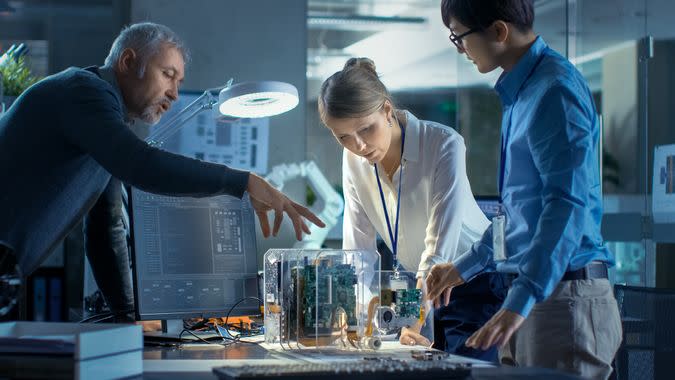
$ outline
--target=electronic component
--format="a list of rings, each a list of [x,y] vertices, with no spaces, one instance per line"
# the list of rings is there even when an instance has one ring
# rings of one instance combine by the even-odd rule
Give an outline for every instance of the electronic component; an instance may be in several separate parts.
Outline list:
[[[301,268],[292,268],[292,280],[294,285],[303,284],[304,289],[296,288],[302,302],[300,309],[302,313],[301,319],[307,331],[315,330],[318,335],[324,332],[330,332],[333,327],[352,326],[356,325],[355,310],[356,306],[355,293],[356,278],[353,267],[348,264],[339,264],[331,267],[325,260],[318,265],[306,265]],[[303,276],[302,281],[297,276]]]
[[[412,358],[417,360],[424,361],[435,361],[442,360],[446,359],[449,355],[447,352],[439,350],[433,349],[427,350],[413,350],[411,353]]]
[[[373,333],[373,319],[379,303],[379,256],[376,252],[333,250],[311,250],[291,249],[289,250],[270,250],[265,255],[265,335],[267,343],[280,343],[284,348],[297,349],[316,347],[334,347],[346,349],[377,349],[380,345],[379,337]]]
[[[421,290],[417,289],[401,289],[397,290],[385,289],[381,292],[381,305],[378,309],[377,317],[380,327],[387,331],[385,334],[392,333],[391,330],[396,330],[406,326],[411,326],[424,319],[424,313]]]
[[[380,296],[380,305],[377,309],[375,320],[380,335],[398,335],[403,327],[414,327],[430,340],[433,340],[433,318],[431,314],[431,305],[425,305],[422,289],[416,289],[416,273],[402,271],[398,272],[382,271],[381,276],[382,282]]]
[[[419,318],[422,307],[422,293],[421,289],[402,289],[395,291],[395,310],[399,318],[411,318],[414,320]]]

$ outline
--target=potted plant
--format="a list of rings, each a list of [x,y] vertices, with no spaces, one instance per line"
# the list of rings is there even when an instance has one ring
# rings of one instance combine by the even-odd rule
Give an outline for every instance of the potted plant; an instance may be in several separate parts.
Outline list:
[[[2,80],[3,96],[1,100],[5,105],[6,110],[20,94],[33,84],[41,79],[33,75],[23,56],[17,59],[7,59],[0,67],[0,77]]]

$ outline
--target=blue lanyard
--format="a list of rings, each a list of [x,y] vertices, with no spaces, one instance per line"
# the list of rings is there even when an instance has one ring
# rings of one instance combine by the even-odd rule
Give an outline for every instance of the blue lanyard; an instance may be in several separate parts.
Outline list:
[[[384,195],[379,175],[377,168],[377,164],[374,165],[375,173],[379,190],[389,235],[392,244],[393,264],[394,270],[397,270],[398,266],[397,258],[399,218],[400,210],[401,189],[403,170],[403,153],[405,142],[405,131],[402,125],[399,123],[401,130],[402,136],[401,153],[401,157],[399,179],[397,202],[395,221],[395,234],[393,233]]]
[[[508,144],[509,141],[513,108],[520,92],[521,87],[515,95],[513,104],[504,112],[501,130],[502,130],[501,138],[500,167],[498,182],[498,188],[500,204],[503,204],[503,189],[505,173],[505,166]],[[540,56],[528,75],[523,82],[524,83],[530,78],[541,63],[546,53],[549,48],[547,46],[542,52]]]

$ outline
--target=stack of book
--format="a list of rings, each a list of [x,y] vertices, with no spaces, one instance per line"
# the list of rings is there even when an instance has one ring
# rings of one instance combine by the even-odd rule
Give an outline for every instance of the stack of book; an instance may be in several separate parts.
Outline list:
[[[0,377],[21,378],[111,379],[141,375],[143,368],[142,360],[143,340],[141,326],[132,325],[27,322],[0,322]]]

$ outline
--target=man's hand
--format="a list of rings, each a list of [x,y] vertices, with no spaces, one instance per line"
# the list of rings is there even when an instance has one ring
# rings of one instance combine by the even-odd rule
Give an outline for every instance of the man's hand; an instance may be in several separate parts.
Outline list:
[[[275,215],[272,233],[275,237],[278,233],[283,219],[283,213],[286,212],[291,220],[295,230],[297,240],[301,240],[303,231],[307,234],[311,233],[309,228],[304,222],[303,217],[320,227],[325,227],[324,223],[308,209],[292,201],[282,193],[276,189],[260,177],[255,174],[251,173],[249,177],[247,189],[251,199],[251,203],[258,217],[259,221],[264,237],[269,237],[270,233],[270,227],[267,212],[273,210]]]
[[[401,329],[401,333],[399,341],[401,345],[422,345],[427,347],[431,346],[431,342],[427,338],[420,334],[421,328],[418,322],[414,326],[408,327],[404,327]]]
[[[441,264],[437,264],[432,267],[426,279],[426,290],[429,300],[432,300],[435,308],[441,307],[441,297],[442,299],[442,305],[447,306],[449,302],[452,288],[459,285],[463,284],[464,282],[459,273],[452,263],[445,263]]]
[[[464,343],[468,347],[484,350],[486,350],[495,345],[502,346],[507,343],[513,334],[522,324],[526,319],[519,314],[505,309],[502,309],[497,313],[482,327],[477,331]]]

